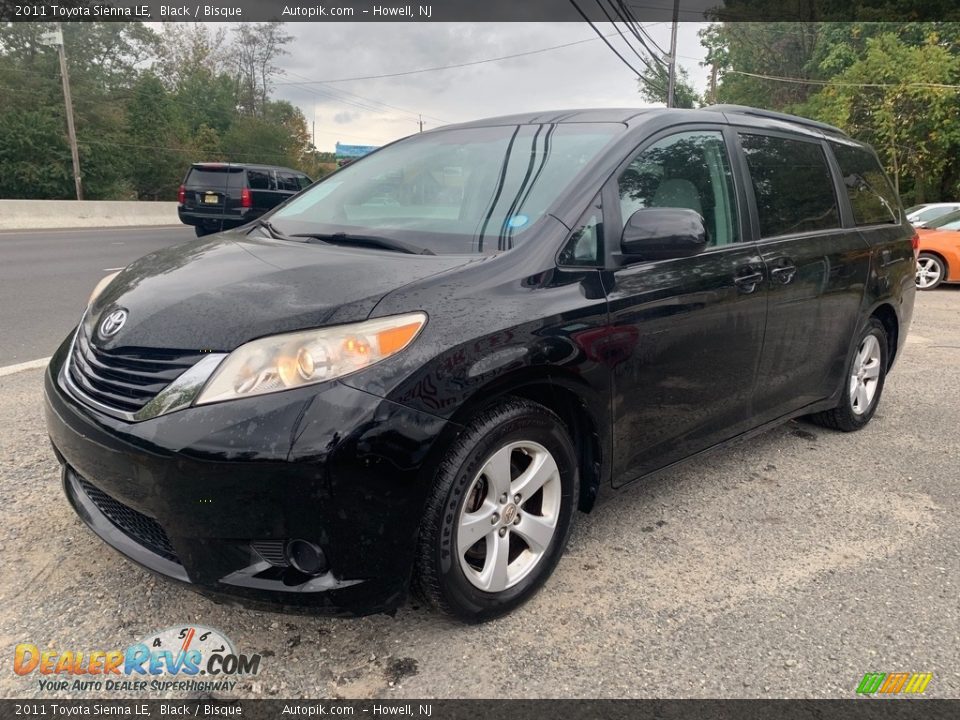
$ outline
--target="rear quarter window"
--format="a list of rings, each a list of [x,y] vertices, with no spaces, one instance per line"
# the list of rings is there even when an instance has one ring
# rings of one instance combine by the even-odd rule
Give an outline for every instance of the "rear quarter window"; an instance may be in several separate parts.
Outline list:
[[[761,234],[764,238],[797,233],[840,228],[840,218],[831,174],[823,148],[819,143],[767,135],[741,133],[740,140],[745,153],[755,195]]]
[[[851,205],[856,225],[861,226],[879,224],[899,224],[900,220],[899,204],[896,195],[877,158],[865,148],[831,143]]]
[[[272,175],[269,171],[259,170],[247,170],[247,176],[249,188],[257,190],[267,190],[274,189]]]

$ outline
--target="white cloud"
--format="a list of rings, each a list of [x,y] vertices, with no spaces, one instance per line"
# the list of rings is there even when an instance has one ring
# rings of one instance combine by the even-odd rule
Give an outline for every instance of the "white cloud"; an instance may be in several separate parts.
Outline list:
[[[599,38],[576,46],[511,59],[459,68],[394,77],[316,85],[277,85],[274,95],[301,107],[309,126],[315,122],[317,147],[332,151],[335,142],[381,144],[417,131],[420,113],[426,127],[517,112],[578,107],[643,106],[634,75]],[[301,83],[304,79],[325,80],[392,73],[508,55],[595,37],[589,25],[577,23],[289,23],[286,30],[295,37],[278,64],[290,74],[277,80]],[[703,25],[681,22],[678,34],[678,56],[699,91],[705,89],[708,73],[696,60],[704,55],[696,33]],[[669,23],[650,25],[649,32],[664,49],[669,45]],[[627,59],[636,59],[616,38],[611,38]],[[608,23],[600,26],[605,33],[613,32]]]

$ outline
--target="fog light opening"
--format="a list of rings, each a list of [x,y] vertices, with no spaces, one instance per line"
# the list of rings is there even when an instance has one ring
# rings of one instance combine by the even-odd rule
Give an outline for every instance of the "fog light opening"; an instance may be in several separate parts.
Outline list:
[[[286,557],[290,565],[301,573],[310,576],[318,576],[327,571],[327,561],[323,550],[315,544],[301,539],[293,539],[287,543],[285,551]]]

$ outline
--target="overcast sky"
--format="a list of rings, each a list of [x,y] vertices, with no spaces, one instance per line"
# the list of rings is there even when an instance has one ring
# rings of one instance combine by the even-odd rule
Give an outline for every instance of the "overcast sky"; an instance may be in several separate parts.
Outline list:
[[[633,74],[585,23],[479,23],[463,24],[429,23],[290,23],[285,27],[294,38],[280,64],[288,74],[275,79],[276,83],[335,79],[389,73],[482,60],[593,38],[590,42],[528,56],[466,67],[383,79],[360,80],[322,85],[277,85],[274,96],[291,102],[302,109],[309,127],[315,120],[317,148],[332,151],[336,143],[379,145],[417,131],[417,114],[422,112],[425,127],[516,112],[582,107],[644,106]],[[696,33],[703,24],[681,23],[678,35],[678,62],[687,69],[698,91],[704,90],[709,70],[699,65],[704,53]],[[669,45],[670,23],[647,25],[654,40],[666,49]],[[616,37],[611,39],[626,58],[639,62]],[[604,34],[615,32],[609,24],[600,25]],[[371,104],[371,99],[400,109]]]

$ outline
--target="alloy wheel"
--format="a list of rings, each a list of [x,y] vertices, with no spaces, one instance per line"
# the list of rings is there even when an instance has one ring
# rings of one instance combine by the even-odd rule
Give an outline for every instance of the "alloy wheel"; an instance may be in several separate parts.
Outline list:
[[[873,334],[868,334],[861,343],[854,360],[849,383],[849,392],[851,408],[856,415],[862,415],[870,409],[876,395],[879,383],[882,359],[881,347],[878,338]]]
[[[922,256],[917,260],[916,284],[919,289],[929,289],[935,286],[941,281],[943,272],[941,264],[934,258],[930,256]]]
[[[505,445],[491,455],[474,479],[467,493],[458,518],[456,545],[461,568],[470,583],[482,591],[494,593],[508,589],[523,580],[543,559],[556,532],[561,506],[561,488],[560,473],[556,460],[545,447],[533,441],[518,441]]]

